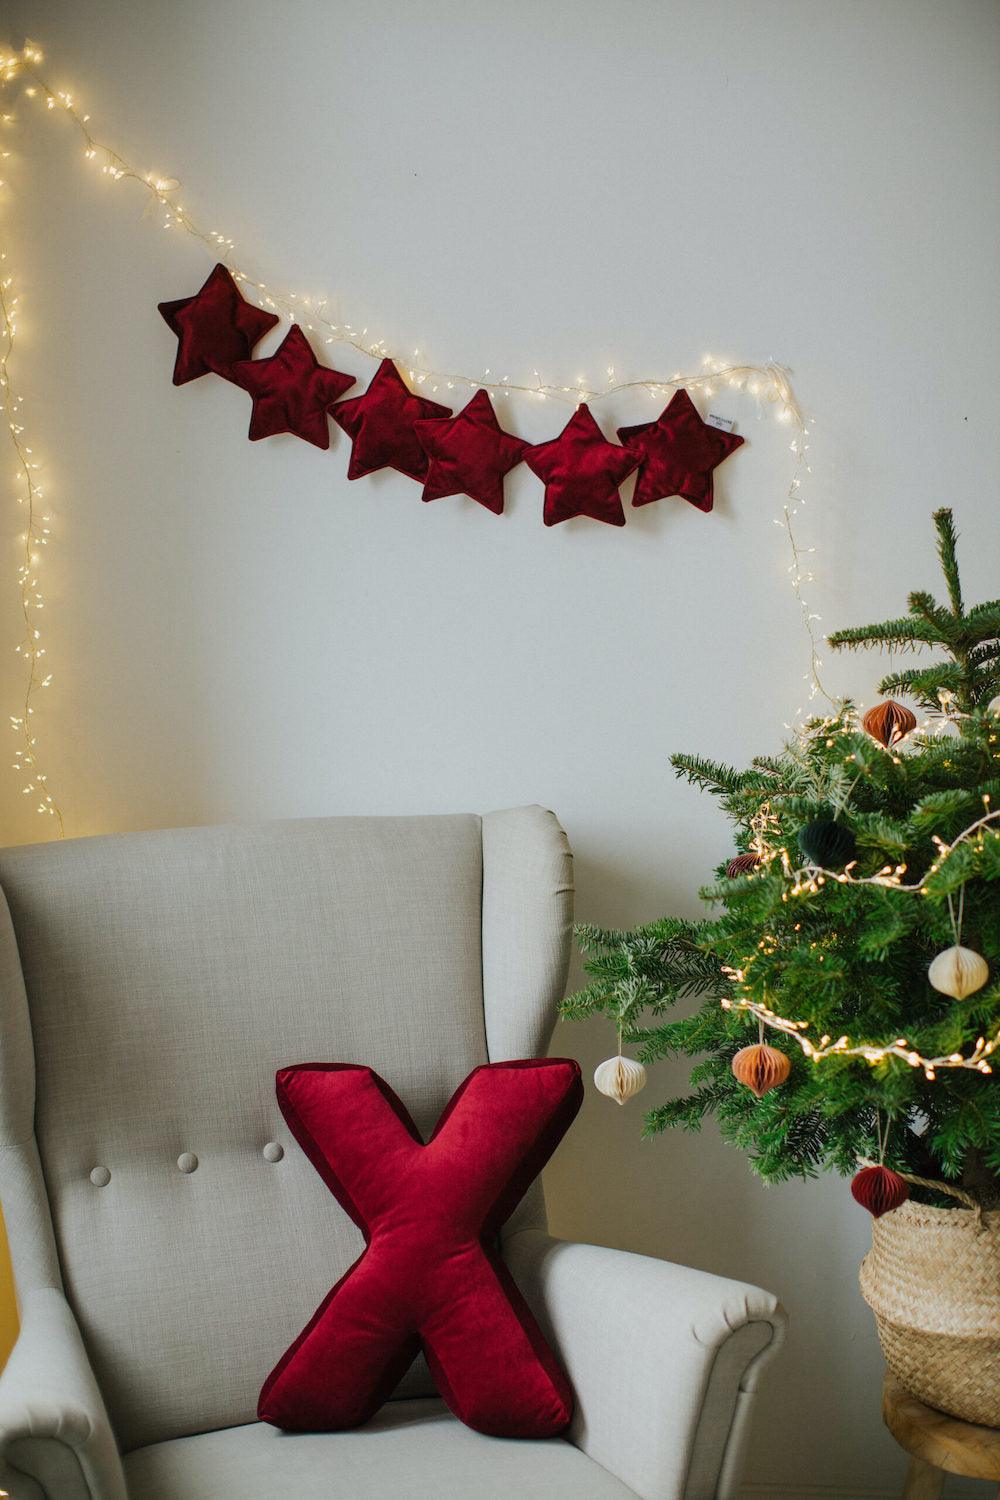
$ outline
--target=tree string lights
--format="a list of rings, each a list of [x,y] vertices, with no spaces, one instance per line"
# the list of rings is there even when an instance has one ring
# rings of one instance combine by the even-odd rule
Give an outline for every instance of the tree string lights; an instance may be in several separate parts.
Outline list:
[[[825,1034],[815,1043],[804,1034],[810,1023],[782,1016],[764,1004],[741,997],[720,999],[722,1009],[742,1011],[756,1018],[761,1025],[777,1030],[793,1038],[806,1056],[816,1063],[831,1055],[863,1058],[874,1065],[889,1056],[899,1057],[913,1067],[922,1067],[928,1080],[934,1080],[938,1069],[956,1068],[973,1069],[985,1074],[993,1072],[989,1058],[1000,1043],[1000,1029],[990,1038],[980,1036],[969,1054],[956,1053],[926,1058],[902,1036],[887,1044],[854,1044],[846,1034],[835,1039]],[[981,848],[985,836],[1000,838],[1000,833],[993,826],[1000,818],[1000,810],[987,811],[948,843],[934,835],[930,836],[938,853],[919,882],[904,885],[905,863],[886,867],[870,877],[855,877],[852,872],[854,860],[840,873],[813,867],[794,870],[786,849],[762,850],[762,869],[775,859],[780,860],[785,875],[793,881],[781,900],[814,894],[829,880],[840,884],[879,886],[912,894],[926,894],[927,884],[957,848],[974,840]],[[745,985],[747,972],[754,961],[752,957],[740,968],[725,968],[723,972],[737,985]],[[984,794],[983,803],[988,808],[990,797]]]
[[[937,851],[936,857],[919,881],[907,885],[902,878],[907,871],[906,863],[886,864],[872,876],[854,876],[857,860],[850,861],[842,871],[830,871],[817,866],[806,866],[794,869],[786,848],[776,851],[785,872],[794,882],[789,890],[783,894],[782,901],[794,898],[804,893],[815,894],[827,881],[856,886],[871,885],[910,893],[925,892],[927,883],[937,872],[951,853],[960,845],[978,835],[978,843],[982,845],[981,830],[1000,818],[1000,810],[993,810],[976,820],[949,844],[934,833],[930,837]],[[989,794],[983,794],[983,805],[989,807]],[[954,914],[951,919],[955,927]],[[766,853],[762,858],[766,862]]]
[[[816,1044],[803,1034],[810,1023],[782,1017],[761,1003],[739,998],[724,997],[720,1002],[722,1009],[744,1011],[758,1019],[765,1026],[782,1032],[794,1039],[807,1057],[816,1063],[832,1055],[863,1058],[874,1065],[890,1056],[899,1057],[913,1067],[923,1067],[927,1079],[933,1081],[939,1069],[957,1068],[974,1069],[985,1074],[992,1073],[992,1066],[987,1060],[1000,1042],[1000,1028],[992,1038],[979,1037],[971,1053],[966,1055],[955,1053],[934,1057],[926,1057],[910,1045],[905,1038],[898,1038],[888,1044],[852,1044],[848,1035],[843,1035],[835,1041],[828,1035],[823,1035]]]
[[[582,375],[572,383],[550,383],[535,368],[530,382],[497,375],[490,366],[477,376],[433,368],[423,360],[418,346],[409,358],[390,351],[384,338],[370,338],[367,326],[359,330],[348,320],[336,320],[327,310],[329,300],[279,289],[251,275],[236,262],[234,241],[216,229],[205,229],[176,198],[181,185],[177,177],[139,169],[127,157],[92,134],[89,113],[81,112],[72,93],[53,88],[41,72],[42,50],[30,41],[21,48],[0,51],[0,89],[23,80],[23,96],[51,113],[61,113],[71,121],[79,136],[84,160],[96,166],[111,183],[132,182],[147,196],[146,210],[158,211],[162,229],[180,231],[202,244],[260,303],[321,338],[325,344],[344,344],[373,359],[390,358],[406,370],[412,383],[432,393],[462,387],[544,402],[551,400],[577,406],[621,393],[646,391],[654,401],[685,387],[711,397],[719,388],[746,392],[757,401],[759,414],[767,406],[792,433],[793,470],[775,524],[784,532],[790,551],[789,578],[809,644],[809,669],[804,677],[811,700],[819,694],[833,703],[821,680],[819,619],[805,595],[815,576],[809,559],[815,548],[802,546],[794,524],[806,502],[805,483],[812,470],[808,459],[810,427],[799,406],[785,368],[772,360],[760,365],[705,358],[700,369],[689,375],[676,370],[669,378],[618,379],[613,365],[607,367],[605,385],[593,386]],[[52,680],[38,669],[38,657],[44,654],[33,622],[22,650],[30,663],[24,715],[12,716],[13,727],[25,738],[17,757],[18,768],[29,773],[24,790],[39,792],[39,811],[53,815],[63,833],[62,815],[39,768],[36,737],[30,724],[35,692]],[[48,522],[35,526],[33,504],[40,496],[28,449],[23,446],[9,387],[4,390],[11,437],[18,454],[19,482],[27,481],[28,527],[25,558],[18,576],[27,620],[43,605],[37,594],[37,545],[48,540]],[[5,305],[4,326],[9,357],[13,328]],[[15,116],[5,113],[0,123],[9,127]]]

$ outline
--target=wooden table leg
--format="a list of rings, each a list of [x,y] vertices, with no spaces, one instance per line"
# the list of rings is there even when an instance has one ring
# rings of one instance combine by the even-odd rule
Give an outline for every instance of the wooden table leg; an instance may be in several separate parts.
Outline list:
[[[945,1478],[945,1473],[915,1456],[911,1460],[903,1492],[902,1500],[941,1500]]]

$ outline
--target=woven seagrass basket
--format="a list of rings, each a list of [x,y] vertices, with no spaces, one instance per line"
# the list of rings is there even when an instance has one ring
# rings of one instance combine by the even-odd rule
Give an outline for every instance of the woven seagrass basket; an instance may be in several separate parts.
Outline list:
[[[925,1403],[968,1422],[1000,1428],[1000,1210],[978,1215],[971,1209],[941,1209],[907,1203],[873,1221],[873,1244],[860,1269],[861,1292],[874,1312],[881,1346],[888,1366],[904,1388]]]

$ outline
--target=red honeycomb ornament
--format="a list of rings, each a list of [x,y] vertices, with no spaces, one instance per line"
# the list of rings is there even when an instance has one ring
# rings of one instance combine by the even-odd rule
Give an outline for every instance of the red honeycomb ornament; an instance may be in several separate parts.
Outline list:
[[[909,1185],[898,1173],[881,1165],[874,1165],[861,1169],[851,1181],[851,1192],[856,1201],[876,1218],[897,1208],[910,1197]]]

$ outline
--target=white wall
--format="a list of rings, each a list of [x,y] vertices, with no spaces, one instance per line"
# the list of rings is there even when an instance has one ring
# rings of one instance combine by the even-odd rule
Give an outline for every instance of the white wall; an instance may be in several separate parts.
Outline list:
[[[448,367],[570,379],[615,365],[623,377],[697,368],[704,353],[787,363],[815,426],[813,540],[824,623],[856,623],[902,607],[907,588],[935,584],[929,510],[956,504],[970,597],[996,593],[998,432],[995,384],[999,9],[994,3],[822,0],[501,3],[177,0],[170,4],[7,0],[7,24],[46,46],[52,80],[79,93],[99,132],[149,167],[181,177],[186,207],[235,237],[246,264],[273,283],[334,296],[356,324]],[[141,218],[136,195],[89,172],[65,120],[21,113],[6,203],[25,305],[20,359],[31,435],[47,464],[56,534],[48,571],[51,692],[38,728],[71,834],[190,822],[332,813],[483,809],[537,799],[559,811],[576,849],[580,916],[617,925],[696,908],[695,890],[730,845],[719,810],[671,777],[666,755],[680,747],[741,761],[776,744],[799,704],[807,657],[773,517],[788,475],[788,435],[744,398],[715,398],[750,442],[721,472],[711,518],[676,500],[632,513],[623,532],[585,522],[544,530],[537,481],[518,471],[504,519],[458,499],[422,506],[412,482],[390,474],[348,485],[343,437],[324,455],[291,438],[247,443],[248,399],[219,380],[171,387],[172,344],[154,304],[196,290],[210,264],[196,245]],[[592,1098],[549,1178],[556,1230],[687,1261],[774,1287],[793,1314],[792,1338],[762,1397],[749,1474],[759,1494],[894,1494],[902,1460],[879,1425],[880,1356],[855,1281],[869,1226],[839,1180],[765,1190],[712,1133],[639,1141],[640,1112]],[[568,413],[522,401],[503,412],[517,431],[539,440],[556,432]],[[562,1028],[555,1043],[592,1065],[612,1049],[608,1027]],[[8,840],[30,840],[40,832],[13,778],[0,788]],[[837,659],[828,674],[837,689],[872,699],[874,664]],[[0,639],[15,641],[13,516],[9,515]],[[638,396],[598,406],[606,430],[654,410]],[[17,703],[13,652],[2,650],[2,702]],[[681,1083],[682,1070],[660,1068],[641,1104]],[[374,366],[346,352],[334,361],[366,380]]]

